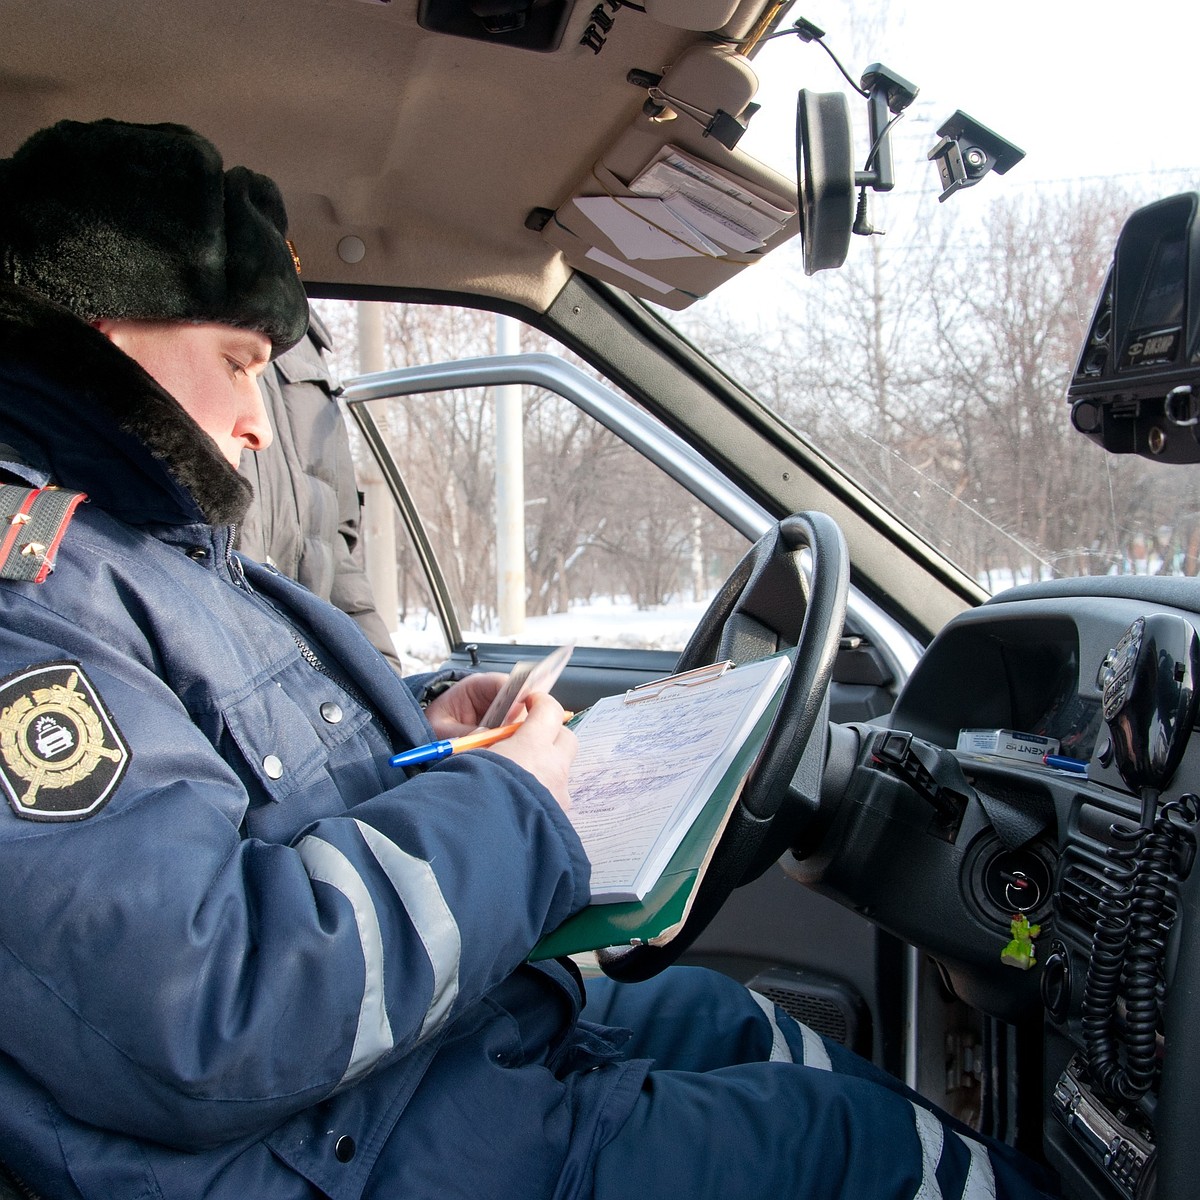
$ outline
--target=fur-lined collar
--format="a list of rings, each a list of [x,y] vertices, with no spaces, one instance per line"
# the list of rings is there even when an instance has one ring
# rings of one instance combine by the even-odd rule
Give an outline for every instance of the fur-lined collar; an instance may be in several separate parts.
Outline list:
[[[0,283],[0,438],[36,459],[58,485],[87,492],[94,502],[130,523],[208,524],[223,525],[242,521],[252,497],[252,488],[228,463],[213,440],[133,359],[68,311],[23,288]]]

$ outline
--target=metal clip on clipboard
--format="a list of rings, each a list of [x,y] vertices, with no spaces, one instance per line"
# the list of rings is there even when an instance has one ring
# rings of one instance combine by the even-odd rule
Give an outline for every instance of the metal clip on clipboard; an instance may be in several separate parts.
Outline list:
[[[667,690],[674,687],[690,687],[709,682],[718,678],[734,665],[731,659],[641,684],[625,693],[624,704],[631,704],[660,697]]]

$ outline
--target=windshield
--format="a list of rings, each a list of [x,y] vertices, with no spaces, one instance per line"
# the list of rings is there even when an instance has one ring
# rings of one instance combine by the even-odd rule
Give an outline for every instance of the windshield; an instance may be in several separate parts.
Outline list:
[[[1121,573],[1197,574],[1200,569],[1200,468],[1108,454],[1071,428],[1065,396],[1123,221],[1143,203],[1200,187],[1194,136],[1183,115],[1192,111],[1192,56],[1200,26],[1195,7],[1172,2],[1156,8],[1153,22],[1139,20],[1127,7],[1095,0],[980,7],[926,0],[921,5],[807,4],[784,15],[781,31],[802,15],[825,30],[825,42],[857,83],[868,64],[881,63],[920,88],[917,98],[890,131],[896,182],[890,193],[868,194],[867,222],[886,234],[853,237],[845,266],[805,277],[798,237],[682,313],[663,315],[772,406],[821,452],[987,590],[1062,575]],[[795,174],[795,91],[851,91],[822,46],[787,35],[764,44],[754,60],[761,105],[739,147],[791,177]],[[1027,152],[1023,161],[939,202],[939,174],[927,157],[941,125],[959,109]],[[861,169],[868,155],[867,102],[850,93],[855,162]]]

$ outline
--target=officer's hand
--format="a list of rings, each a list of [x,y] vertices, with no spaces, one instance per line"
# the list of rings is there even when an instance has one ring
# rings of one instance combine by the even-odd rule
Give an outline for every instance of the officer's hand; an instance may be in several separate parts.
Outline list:
[[[455,683],[431,702],[424,712],[439,739],[460,736],[477,729],[484,715],[502,686],[507,682],[507,676],[497,672],[472,673]]]
[[[514,734],[490,747],[492,751],[512,760],[532,773],[553,795],[564,811],[569,811],[571,804],[568,788],[569,770],[578,748],[577,736],[563,725],[564,711],[559,703],[547,694],[533,694],[525,699],[529,715]]]

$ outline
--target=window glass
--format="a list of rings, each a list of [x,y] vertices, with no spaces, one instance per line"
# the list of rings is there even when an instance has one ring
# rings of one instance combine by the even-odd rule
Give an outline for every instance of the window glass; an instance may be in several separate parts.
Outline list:
[[[543,387],[514,387],[444,390],[366,402],[411,497],[442,572],[453,610],[466,640],[681,650],[709,600],[748,547],[748,541],[657,467],[570,401]],[[347,304],[322,300],[317,306],[336,339],[339,371],[344,377],[370,371],[494,354],[498,336],[508,352],[537,350],[571,358],[537,331],[490,313],[444,306]],[[412,626],[431,627],[420,565],[410,547],[394,561],[408,653],[414,653]],[[377,470],[356,430],[356,460],[364,478]],[[516,437],[497,436],[505,420],[515,421]]]
[[[844,267],[805,276],[798,236],[685,311],[663,313],[898,518],[990,591],[1033,580],[1088,574],[1200,574],[1200,467],[1107,452],[1072,428],[1066,395],[1123,222],[1139,205],[1200,187],[1200,168],[1187,129],[1194,48],[1200,17],[1196,6],[1168,5],[1171,36],[1102,19],[1094,0],[1069,0],[1039,7],[1036,19],[1016,20],[1003,8],[934,0],[915,6],[852,0],[820,14],[794,4],[777,27],[782,31],[801,15],[815,18],[854,83],[872,63],[882,63],[920,89],[890,130],[896,188],[865,195],[862,225],[877,232],[852,238]],[[786,34],[766,43],[754,59],[760,105],[738,147],[794,179],[796,87],[848,94],[857,168],[869,162],[867,107],[820,46]],[[944,198],[930,150],[957,109],[1026,151],[1023,161]]]
[[[384,477],[373,457],[367,453],[356,425],[351,424],[351,438],[359,489],[363,498],[362,541],[367,573],[371,583],[377,610],[388,627],[405,675],[434,669],[446,661],[450,651],[450,643],[438,618],[429,582],[421,568],[421,561],[407,527],[401,519]]]

